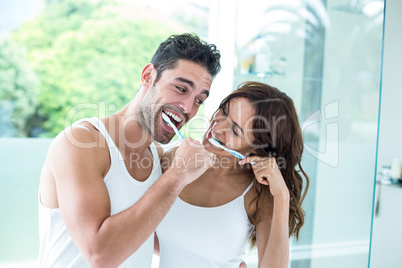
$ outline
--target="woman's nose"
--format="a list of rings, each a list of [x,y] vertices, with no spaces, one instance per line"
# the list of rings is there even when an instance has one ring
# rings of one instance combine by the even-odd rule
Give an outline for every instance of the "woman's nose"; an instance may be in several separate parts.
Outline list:
[[[229,130],[229,124],[228,120],[224,119],[221,120],[217,121],[216,120],[215,127],[213,129],[215,133],[223,134],[224,133]]]

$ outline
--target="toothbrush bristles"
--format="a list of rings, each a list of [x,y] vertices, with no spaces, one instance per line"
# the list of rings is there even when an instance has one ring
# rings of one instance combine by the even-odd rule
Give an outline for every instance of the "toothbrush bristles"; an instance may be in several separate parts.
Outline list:
[[[221,141],[214,137],[212,138],[221,145],[224,145]]]

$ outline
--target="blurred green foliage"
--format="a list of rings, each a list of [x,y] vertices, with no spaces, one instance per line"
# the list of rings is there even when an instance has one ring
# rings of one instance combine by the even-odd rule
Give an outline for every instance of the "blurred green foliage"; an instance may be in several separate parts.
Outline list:
[[[13,38],[19,45],[24,46],[27,52],[27,59],[40,81],[37,90],[38,103],[30,119],[29,129],[25,129],[28,136],[53,137],[76,120],[86,117],[97,116],[106,116],[120,109],[133,98],[140,85],[140,74],[143,68],[150,60],[158,45],[170,35],[182,32],[183,28],[178,27],[174,30],[162,21],[155,20],[135,19],[144,17],[140,11],[134,8],[130,10],[112,1],[64,0],[60,1],[51,1],[40,15],[25,24],[13,33]]]
[[[20,48],[9,38],[4,37],[0,39],[0,126],[0,137],[7,136],[13,136],[24,137],[30,128],[29,119],[34,115],[37,104],[36,91],[38,81],[34,73],[30,68],[24,56],[24,51]],[[13,118],[12,122],[9,118]]]

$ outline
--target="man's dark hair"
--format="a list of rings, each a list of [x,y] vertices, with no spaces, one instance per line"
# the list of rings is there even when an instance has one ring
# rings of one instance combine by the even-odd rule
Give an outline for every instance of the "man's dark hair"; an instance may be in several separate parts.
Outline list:
[[[213,78],[217,75],[220,70],[220,54],[215,45],[209,44],[202,40],[195,34],[186,33],[179,35],[172,35],[159,46],[151,60],[151,62],[154,66],[157,72],[155,83],[159,80],[163,71],[177,67],[178,60],[188,60],[201,65],[201,66],[205,67]]]

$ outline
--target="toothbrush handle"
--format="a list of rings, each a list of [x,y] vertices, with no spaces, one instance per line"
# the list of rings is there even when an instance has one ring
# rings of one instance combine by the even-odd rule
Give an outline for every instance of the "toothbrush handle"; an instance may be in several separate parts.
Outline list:
[[[183,135],[178,131],[177,132],[178,136],[181,141],[183,141],[185,139]]]
[[[228,152],[232,154],[234,156],[238,158],[243,159],[246,157],[241,154],[237,152],[231,151],[233,150],[228,149]]]
[[[229,152],[234,156],[238,158],[243,159],[245,158],[245,156],[237,152],[231,151],[233,150],[228,149],[228,153]],[[257,162],[250,162],[251,165],[255,164]]]
[[[183,141],[185,138],[184,137],[178,129],[172,124],[171,124],[173,129],[180,140]]]

